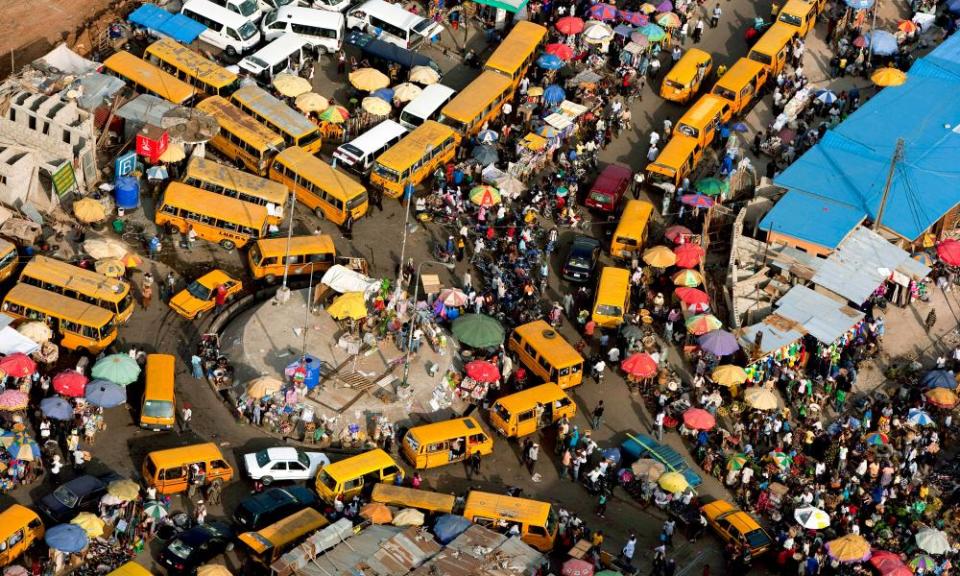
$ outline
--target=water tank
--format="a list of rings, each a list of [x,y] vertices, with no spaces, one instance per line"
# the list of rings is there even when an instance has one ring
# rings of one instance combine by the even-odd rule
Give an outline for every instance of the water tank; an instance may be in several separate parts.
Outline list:
[[[119,208],[132,209],[139,207],[140,203],[140,187],[139,182],[135,177],[129,176],[123,176],[117,179],[115,189],[115,197],[116,203]]]

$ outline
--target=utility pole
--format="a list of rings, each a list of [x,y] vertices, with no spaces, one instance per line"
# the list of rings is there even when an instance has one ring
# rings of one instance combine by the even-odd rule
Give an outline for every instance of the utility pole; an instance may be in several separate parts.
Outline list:
[[[897,141],[895,150],[891,162],[876,219],[872,227],[872,231],[879,232],[889,195],[890,190],[892,186],[894,173],[897,165],[902,159],[903,155],[904,140],[901,136]]]

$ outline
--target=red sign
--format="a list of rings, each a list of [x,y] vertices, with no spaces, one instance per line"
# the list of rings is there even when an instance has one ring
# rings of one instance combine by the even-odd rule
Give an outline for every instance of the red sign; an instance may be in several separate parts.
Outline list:
[[[136,143],[136,148],[137,154],[147,159],[149,163],[156,163],[160,157],[167,148],[169,143],[169,136],[167,132],[156,126],[147,125],[137,134]]]

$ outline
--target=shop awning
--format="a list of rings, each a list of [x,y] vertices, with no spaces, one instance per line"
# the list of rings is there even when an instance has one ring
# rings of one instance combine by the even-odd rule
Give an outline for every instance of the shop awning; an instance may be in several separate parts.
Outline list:
[[[485,5],[504,10],[513,13],[517,13],[525,8],[529,0],[476,0],[477,4]]]
[[[196,40],[206,29],[204,25],[184,15],[171,13],[153,4],[144,4],[131,13],[128,17],[129,21],[134,24],[172,38],[179,42],[189,44]]]

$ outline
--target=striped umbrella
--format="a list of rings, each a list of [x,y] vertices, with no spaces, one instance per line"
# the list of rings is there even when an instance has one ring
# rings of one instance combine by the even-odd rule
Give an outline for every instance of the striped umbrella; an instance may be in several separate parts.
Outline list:
[[[684,269],[674,274],[672,278],[674,285],[682,287],[695,288],[703,283],[703,277],[698,271],[689,269]]]
[[[772,460],[779,468],[784,469],[790,466],[792,462],[792,457],[787,454],[779,451],[775,451],[770,454]]]
[[[728,458],[727,463],[727,469],[730,470],[737,471],[743,469],[746,465],[748,461],[748,457],[742,453],[736,453]]]
[[[867,445],[875,446],[876,445],[883,445],[888,444],[889,440],[886,434],[879,432],[874,432],[867,435],[865,439]]]
[[[168,509],[159,501],[152,500],[145,503],[143,509],[143,514],[156,520],[158,520],[168,515]]]
[[[916,572],[932,572],[936,567],[937,563],[933,558],[925,554],[919,554],[908,562],[908,565]]]
[[[700,314],[687,319],[685,323],[688,332],[699,336],[721,328],[722,324],[719,319],[711,314]]]

